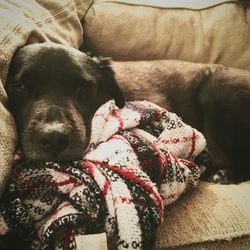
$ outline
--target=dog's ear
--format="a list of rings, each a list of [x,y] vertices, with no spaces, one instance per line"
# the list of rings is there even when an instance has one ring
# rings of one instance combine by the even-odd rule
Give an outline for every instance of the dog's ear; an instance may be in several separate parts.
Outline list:
[[[102,72],[102,74],[104,77],[105,83],[108,90],[109,95],[113,98],[114,98],[116,104],[119,108],[123,108],[125,104],[125,99],[124,95],[122,91],[118,85],[116,80],[115,77],[114,72],[111,67],[111,65],[110,58],[102,57],[93,57],[92,59],[97,63],[98,67]]]

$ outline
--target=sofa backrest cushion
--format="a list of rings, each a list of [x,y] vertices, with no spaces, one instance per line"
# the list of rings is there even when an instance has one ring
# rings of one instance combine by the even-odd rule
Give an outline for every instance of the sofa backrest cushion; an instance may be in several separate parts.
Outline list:
[[[172,0],[166,1],[132,0],[118,0],[114,1],[102,0],[95,0],[87,13],[83,22],[84,34],[84,44],[87,49],[99,54],[118,60],[178,59],[195,62],[218,63],[250,70],[250,48],[249,44],[250,38],[250,1],[201,0],[197,1]]]

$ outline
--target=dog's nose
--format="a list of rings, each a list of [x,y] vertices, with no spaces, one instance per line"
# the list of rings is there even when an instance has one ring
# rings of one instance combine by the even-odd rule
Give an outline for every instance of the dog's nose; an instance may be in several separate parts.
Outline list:
[[[50,154],[57,155],[67,147],[70,141],[70,134],[68,130],[62,129],[57,129],[59,128],[58,124],[56,128],[56,126],[52,126],[44,127],[47,129],[44,129],[39,133],[38,138],[38,144],[42,150]]]
[[[67,146],[69,143],[69,137],[68,135],[57,131],[52,131],[54,132],[46,133],[42,134],[39,139],[38,142],[38,143],[43,150],[48,152],[52,154],[57,154],[64,150]]]

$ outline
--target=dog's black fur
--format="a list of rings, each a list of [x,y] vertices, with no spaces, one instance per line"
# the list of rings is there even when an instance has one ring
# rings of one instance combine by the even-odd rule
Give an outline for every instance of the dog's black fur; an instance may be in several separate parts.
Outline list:
[[[246,180],[250,177],[248,154],[250,147],[249,131],[250,125],[249,109],[250,105],[250,73],[216,65],[196,64],[174,61],[162,61],[123,63],[113,62],[113,68],[116,73],[116,78],[107,59],[93,58],[75,49],[59,45],[46,43],[29,45],[18,50],[12,60],[6,87],[9,100],[9,107],[15,118],[18,132],[20,145],[28,159],[44,161],[68,161],[80,158],[89,141],[92,117],[99,106],[108,100],[114,98],[118,107],[124,107],[124,92],[127,99],[147,99],[157,103],[180,115],[185,121],[203,132],[208,142],[208,147],[211,151],[216,166],[220,168],[230,168],[231,176],[220,171],[210,179],[217,182],[226,182]]]

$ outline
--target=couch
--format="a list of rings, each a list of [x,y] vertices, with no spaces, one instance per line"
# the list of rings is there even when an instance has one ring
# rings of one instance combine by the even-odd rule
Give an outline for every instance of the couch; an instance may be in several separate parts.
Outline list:
[[[16,143],[16,134],[13,119],[7,109],[7,97],[4,87],[11,58],[17,48],[27,43],[50,41],[90,51],[94,54],[106,56],[118,61],[164,59],[177,59],[194,62],[215,63],[250,70],[250,48],[248,44],[250,39],[250,8],[249,1],[204,0],[190,1],[181,0],[177,1],[145,0],[76,0],[72,1],[68,0],[57,1],[25,0],[21,2],[16,0],[0,1],[0,81],[0,132],[1,136],[0,143],[0,194],[2,193],[9,176],[12,158]],[[155,249],[250,249],[250,181],[235,185],[220,185],[201,181],[197,188],[185,194],[175,203],[165,209],[165,220],[158,230]]]

